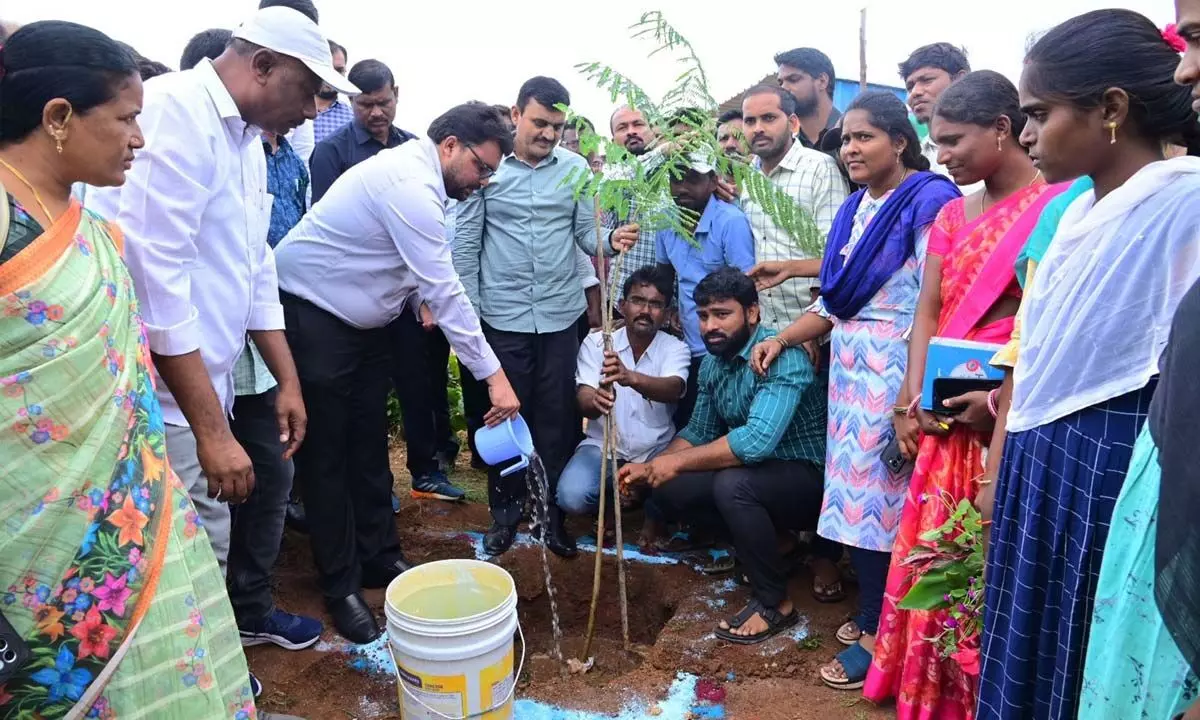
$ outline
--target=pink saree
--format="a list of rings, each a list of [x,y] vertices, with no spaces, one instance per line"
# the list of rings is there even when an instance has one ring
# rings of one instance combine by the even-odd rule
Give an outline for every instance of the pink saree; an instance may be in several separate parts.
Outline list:
[[[896,606],[912,585],[909,570],[900,565],[923,532],[943,524],[949,512],[942,502],[920,503],[921,495],[949,495],[953,504],[976,495],[978,475],[983,471],[984,436],[965,427],[956,427],[948,437],[923,437],[893,551],[873,663],[864,688],[866,698],[877,703],[895,697],[898,720],[971,720],[975,713],[978,673],[977,648],[969,648],[952,659],[942,659],[927,638],[936,635],[944,619],[939,612],[900,611]],[[941,212],[930,234],[929,253],[943,257],[941,286],[942,309],[936,336],[1005,344],[1013,330],[1013,316],[979,327],[981,321],[1000,298],[1021,293],[1014,274],[1014,263],[1045,204],[1066,187],[1039,183],[1013,194],[970,222],[965,219],[966,198],[949,203]]]

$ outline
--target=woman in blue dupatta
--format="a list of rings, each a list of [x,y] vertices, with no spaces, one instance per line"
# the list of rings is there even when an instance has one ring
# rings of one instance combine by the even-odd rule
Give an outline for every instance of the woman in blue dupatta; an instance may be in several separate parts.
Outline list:
[[[824,501],[818,531],[821,536],[847,545],[860,585],[859,615],[838,634],[849,647],[821,671],[821,679],[832,688],[852,690],[862,688],[871,660],[893,544],[905,500],[909,471],[892,472],[880,457],[894,437],[891,415],[905,376],[909,333],[916,309],[929,230],[942,207],[961,194],[951,180],[931,173],[903,104],[887,92],[861,94],[843,117],[842,158],[854,182],[867,186],[843,203],[830,233],[820,275],[821,294],[813,308],[776,336],[756,346],[751,359],[756,371],[763,372],[784,348],[805,343],[832,332]]]

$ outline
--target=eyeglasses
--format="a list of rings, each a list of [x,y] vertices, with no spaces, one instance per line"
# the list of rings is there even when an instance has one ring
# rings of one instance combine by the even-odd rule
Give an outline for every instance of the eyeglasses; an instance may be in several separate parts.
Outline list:
[[[485,180],[490,178],[495,175],[498,170],[497,168],[493,168],[481,159],[471,145],[465,145],[476,160],[480,174],[480,180]]]

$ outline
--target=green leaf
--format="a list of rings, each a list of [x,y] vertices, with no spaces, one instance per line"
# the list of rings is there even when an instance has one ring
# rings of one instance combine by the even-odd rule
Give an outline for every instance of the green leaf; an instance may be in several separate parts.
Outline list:
[[[928,572],[918,580],[899,603],[898,608],[906,610],[932,610],[946,607],[944,597],[951,589],[951,583],[948,577],[942,572]]]

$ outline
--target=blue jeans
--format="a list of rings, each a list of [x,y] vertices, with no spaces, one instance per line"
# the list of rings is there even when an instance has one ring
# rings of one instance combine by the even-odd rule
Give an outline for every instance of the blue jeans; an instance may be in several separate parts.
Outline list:
[[[600,492],[601,447],[589,446],[578,447],[559,477],[557,492],[557,503],[559,508],[567,514],[576,515],[595,514],[598,508]],[[607,485],[611,499],[611,479],[615,471],[610,465]],[[618,466],[626,464],[621,461]]]

